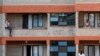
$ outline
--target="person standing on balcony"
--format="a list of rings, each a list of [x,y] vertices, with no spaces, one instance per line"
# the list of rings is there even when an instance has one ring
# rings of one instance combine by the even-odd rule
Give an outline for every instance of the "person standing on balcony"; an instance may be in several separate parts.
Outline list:
[[[13,37],[12,36],[12,28],[9,22],[6,20],[5,23],[5,29],[9,30],[9,36]]]
[[[78,56],[85,56],[84,52],[81,51]]]

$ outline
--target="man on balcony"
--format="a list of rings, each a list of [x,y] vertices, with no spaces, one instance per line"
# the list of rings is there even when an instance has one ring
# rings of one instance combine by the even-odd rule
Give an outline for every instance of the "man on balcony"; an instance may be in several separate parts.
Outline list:
[[[6,20],[5,23],[5,29],[9,30],[9,36],[13,37],[12,36],[12,28],[9,22]]]

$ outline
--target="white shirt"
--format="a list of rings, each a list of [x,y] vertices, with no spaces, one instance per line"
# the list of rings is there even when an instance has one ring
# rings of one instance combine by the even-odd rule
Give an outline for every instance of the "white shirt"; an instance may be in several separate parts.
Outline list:
[[[8,27],[10,25],[8,21],[5,21],[5,27]]]
[[[85,56],[85,54],[80,54],[77,56]]]

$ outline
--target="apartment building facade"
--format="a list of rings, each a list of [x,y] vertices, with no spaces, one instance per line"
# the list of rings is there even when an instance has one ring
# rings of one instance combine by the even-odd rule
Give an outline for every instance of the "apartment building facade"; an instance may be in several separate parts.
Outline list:
[[[78,55],[80,51],[84,51],[85,55],[88,56],[100,56],[100,0],[0,0],[0,56],[78,56]],[[12,36],[13,37],[9,36],[9,30],[5,29],[5,22],[8,21],[12,28]]]

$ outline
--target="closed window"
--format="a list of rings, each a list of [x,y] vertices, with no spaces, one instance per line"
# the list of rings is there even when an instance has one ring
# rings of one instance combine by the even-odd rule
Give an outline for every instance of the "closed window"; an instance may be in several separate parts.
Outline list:
[[[41,15],[33,15],[32,18],[32,27],[43,27],[43,16]]]
[[[57,52],[58,52],[58,46],[51,46],[50,49],[50,51]]]
[[[74,41],[51,41],[50,50],[50,56],[75,56],[75,46]]]
[[[73,13],[67,13],[69,14],[65,13],[52,13],[50,17],[50,21],[51,27],[53,25],[66,26],[70,26],[75,25],[75,14]]]
[[[59,46],[67,46],[67,42],[65,41],[60,41],[62,42],[58,42]]]
[[[59,53],[59,56],[67,56],[67,53],[66,52],[63,52]]]
[[[69,46],[67,50],[69,51],[67,52],[75,52],[75,46]]]

